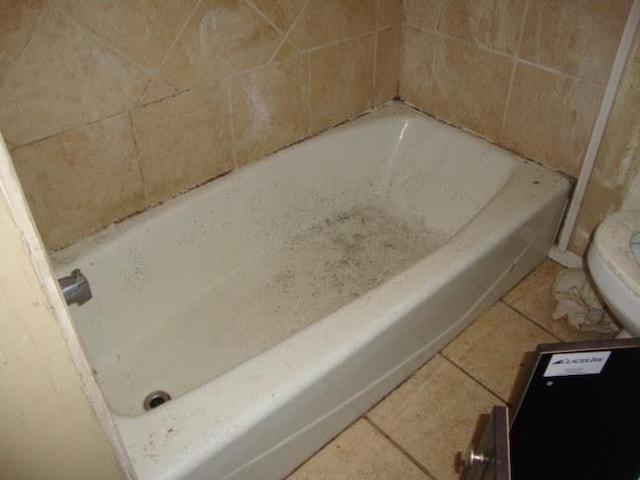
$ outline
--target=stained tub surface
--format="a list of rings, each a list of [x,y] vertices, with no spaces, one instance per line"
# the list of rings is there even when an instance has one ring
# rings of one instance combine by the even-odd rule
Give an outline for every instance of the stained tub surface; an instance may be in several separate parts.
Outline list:
[[[485,142],[400,105],[392,105],[280,152],[54,254],[52,260],[59,276],[80,267],[90,280],[95,299],[71,310],[78,333],[140,478],[247,478],[278,478],[289,471],[416,368],[542,259],[550,245],[569,190],[565,178]],[[145,414],[143,398],[154,390],[168,391],[173,400]]]

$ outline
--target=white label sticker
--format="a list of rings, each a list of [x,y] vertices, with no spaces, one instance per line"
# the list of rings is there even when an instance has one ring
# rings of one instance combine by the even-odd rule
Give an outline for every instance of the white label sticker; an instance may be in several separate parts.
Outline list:
[[[588,375],[599,374],[605,365],[610,355],[611,351],[597,351],[593,352],[566,353],[553,355],[544,373],[544,377],[570,376],[577,375]]]

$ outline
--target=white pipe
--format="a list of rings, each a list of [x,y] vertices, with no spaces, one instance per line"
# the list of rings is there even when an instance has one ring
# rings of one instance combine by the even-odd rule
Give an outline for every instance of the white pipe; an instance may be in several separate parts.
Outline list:
[[[634,0],[622,35],[616,56],[614,60],[609,78],[592,132],[590,140],[576,185],[559,238],[558,243],[552,250],[552,255],[564,264],[561,259],[566,256],[569,262],[572,256],[578,257],[567,250],[567,248],[573,232],[577,218],[592,171],[604,132],[615,98],[635,35],[640,18],[640,0]]]

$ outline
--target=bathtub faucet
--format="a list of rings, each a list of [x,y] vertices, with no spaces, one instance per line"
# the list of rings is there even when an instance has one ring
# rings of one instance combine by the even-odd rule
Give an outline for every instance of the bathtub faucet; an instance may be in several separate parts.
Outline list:
[[[92,298],[92,294],[88,280],[84,274],[78,268],[72,271],[71,275],[58,279],[59,285],[65,300],[68,305],[75,303],[81,305]]]

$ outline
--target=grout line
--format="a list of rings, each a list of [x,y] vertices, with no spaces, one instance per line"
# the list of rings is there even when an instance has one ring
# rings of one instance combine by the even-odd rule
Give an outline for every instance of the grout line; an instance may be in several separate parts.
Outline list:
[[[131,134],[133,140],[134,146],[136,152],[135,161],[142,185],[142,191],[145,204],[148,202],[148,187],[143,168],[142,168],[140,151],[135,133],[132,111],[129,111],[127,115],[128,116]]]
[[[377,84],[376,80],[377,74],[377,60],[379,31],[377,29],[374,33],[373,46],[373,59],[372,66],[373,64],[372,73],[372,96],[371,101],[370,108],[374,108],[377,104],[376,100],[377,98]]]
[[[35,145],[62,135],[68,134],[72,132],[77,131],[83,128],[92,126],[101,122],[109,120],[119,116],[126,115],[130,112],[131,109],[127,109],[99,119],[89,121],[66,129],[28,142],[23,144],[19,144],[13,141],[13,150],[17,150]]]
[[[468,372],[461,366],[453,360],[446,356],[443,349],[439,353],[445,360],[457,368],[461,372],[475,383],[481,387],[486,391],[501,401],[506,405],[509,406],[509,401],[504,399],[501,395],[497,393],[490,388],[472,375],[472,374]]]
[[[503,304],[511,310],[520,315],[533,324],[551,335],[559,341],[564,342],[569,341],[563,339],[543,325],[539,323],[524,312],[519,310],[518,308],[506,302],[501,300]]]
[[[250,0],[244,0],[244,3],[248,5],[252,9],[283,37],[286,37],[286,33],[279,28],[271,19]]]
[[[593,85],[602,86],[602,82],[597,82],[577,74],[569,73],[564,72],[556,68],[547,66],[539,63],[521,58],[516,54],[512,54],[491,48],[488,46],[476,43],[470,40],[451,35],[437,30],[422,27],[408,23],[403,26],[416,30],[433,34],[442,39],[457,41],[478,49],[484,52],[493,54],[511,59],[519,63],[540,69],[544,71],[562,76],[566,78],[578,79]]]
[[[371,30],[364,32],[354,36],[337,40],[310,48],[302,51],[302,53],[312,53],[326,48],[335,46],[346,43],[352,41],[359,40],[367,36],[375,34],[376,30]]]
[[[308,106],[308,129],[307,136],[312,135],[312,118],[313,120],[312,111],[312,67],[311,69],[312,61],[312,53],[307,53],[307,68],[308,96],[307,94]]]
[[[292,22],[287,32],[283,34],[282,40],[275,50],[271,57],[269,59],[267,63],[268,64],[272,63],[283,46],[288,42],[295,49],[297,53],[300,53],[300,49],[294,43],[289,41],[290,35],[296,27],[300,19],[310,3],[311,3],[311,0],[307,0],[298,13]],[[278,29],[279,33],[281,31]]]
[[[158,74],[166,62],[178,41],[183,35],[186,29],[198,10],[203,0],[197,0],[194,5],[190,13],[187,15],[185,20],[181,27],[176,34],[174,38],[165,51],[160,61],[155,68],[152,68],[149,78],[149,82],[142,93],[137,99],[133,108],[137,107],[144,96],[153,80]],[[172,87],[179,91],[179,89],[163,78],[163,80]]]
[[[229,120],[231,143],[232,158],[233,170],[236,170],[238,167],[237,163],[236,140],[235,124],[234,120],[233,109],[233,105],[231,92],[231,88],[232,82],[227,82],[226,85],[221,85],[221,88],[224,88],[226,97],[227,109],[227,113],[229,116]]]
[[[429,109],[432,110],[433,100],[433,93],[435,88],[437,69],[437,64],[438,54],[443,46],[441,38],[437,32],[433,33],[435,39],[431,61],[431,74],[429,79],[429,84],[427,88],[427,101],[429,104]]]
[[[518,61],[522,40],[523,38],[530,7],[530,0],[526,0],[525,6],[520,25],[520,29],[514,52],[514,58],[511,70],[510,78],[502,119],[501,125],[499,133],[499,137],[503,136],[507,121],[507,119],[513,88]]]
[[[421,471],[427,475],[431,480],[437,480],[437,477],[425,466],[412,455],[403,447],[388,434],[370,418],[366,414],[361,418],[364,420],[377,432],[383,436],[389,443],[405,457]]]
[[[370,108],[374,109],[376,105],[377,93],[377,84],[376,80],[377,74],[377,65],[378,43],[379,35],[378,20],[380,12],[380,0],[376,0],[374,4],[373,32],[374,36],[373,41],[372,84],[372,96],[371,101]]]
[[[184,22],[182,26],[177,33],[175,37],[165,52],[161,60],[158,65],[154,71],[154,76],[161,70],[175,46],[182,37],[190,22],[191,22],[203,1],[204,0],[197,0],[194,5],[191,12],[187,17]]]
[[[34,23],[30,33],[28,37],[25,41],[20,47],[21,49],[19,55],[12,60],[5,68],[5,72],[14,64],[20,60],[27,48],[31,43],[34,37],[37,33],[41,31],[44,21],[45,16],[48,12],[52,11],[56,12],[58,10],[53,6],[52,6],[51,2],[47,2],[45,6],[44,5],[42,9]]]

